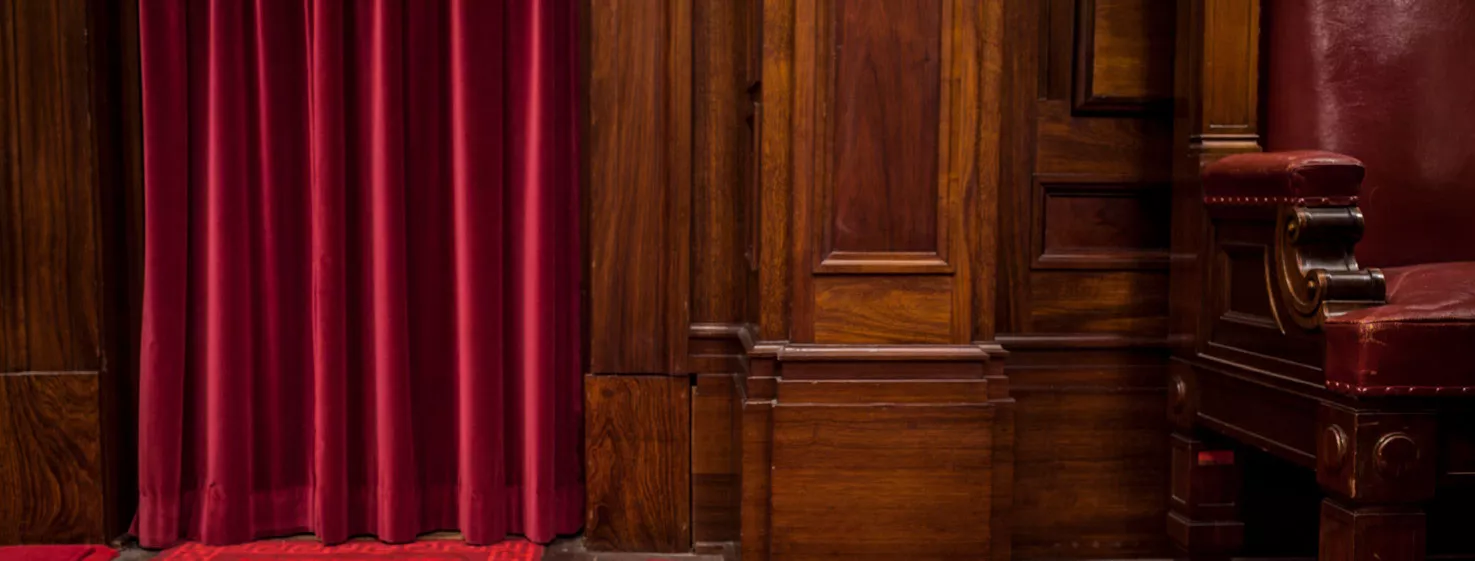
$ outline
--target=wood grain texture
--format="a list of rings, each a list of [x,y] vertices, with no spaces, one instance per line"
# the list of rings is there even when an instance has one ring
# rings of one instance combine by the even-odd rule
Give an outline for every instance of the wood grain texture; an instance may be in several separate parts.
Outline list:
[[[1019,559],[1124,558],[1159,556],[1169,552],[1164,530],[1167,456],[1163,403],[1166,379],[1165,352],[1116,351],[1108,354],[1045,352],[1016,353],[1017,366],[1006,370],[1016,402],[1016,478],[1014,518],[1014,552]]]
[[[1104,177],[1038,175],[1035,183],[1034,208],[1034,269],[1165,269],[1168,261],[1169,225],[1163,218],[1168,210],[1168,186],[1164,184],[1147,184]]]
[[[666,1],[589,1],[585,82],[587,86],[586,168],[588,177],[590,308],[590,365],[594,373],[684,373],[691,284],[692,80],[691,3],[670,0]]]
[[[993,237],[969,234],[979,212],[971,205],[997,192],[991,163],[979,170],[979,143],[997,146],[998,127],[980,130],[980,122],[996,122],[998,77],[997,46],[986,48],[985,28],[999,23],[974,0],[940,0],[905,7],[882,3],[837,3],[806,0],[794,4],[791,51],[765,51],[766,60],[782,57],[792,60],[792,115],[783,130],[763,129],[764,136],[786,144],[791,151],[789,207],[763,208],[764,231],[788,226],[796,239],[783,247],[792,265],[789,294],[791,329],[782,336],[796,342],[816,342],[820,277],[831,275],[949,275],[952,286],[946,311],[950,323],[947,342],[963,344],[973,339],[974,262],[980,253],[992,254]],[[902,110],[896,99],[921,100]],[[985,105],[984,92],[993,92],[994,100]],[[766,237],[763,252],[774,250]]]
[[[948,278],[931,276],[846,276],[842,277],[821,277],[815,280],[814,331],[816,343],[892,343],[935,344],[948,343],[951,338],[952,287]]]
[[[1075,110],[1102,114],[1145,112],[1166,109],[1172,98],[1174,11],[1174,0],[1077,0],[1077,44],[1075,76]]]
[[[26,370],[43,371],[98,370],[101,360],[98,239],[97,231],[96,158],[89,122],[90,106],[85,2],[77,0],[61,2],[19,2],[5,6],[12,11],[14,119],[8,128],[16,149],[10,174],[19,193],[24,255],[17,273],[24,276]]]
[[[991,538],[989,501],[991,480],[991,432],[977,428],[990,426],[993,410],[987,407],[891,406],[859,407],[779,406],[774,413],[772,489],[772,560],[952,560],[977,555],[988,547]]]
[[[692,520],[692,538],[694,542],[734,542],[740,539],[739,517],[741,452],[741,408],[735,375],[714,374],[697,376],[692,395],[692,446],[691,450]]]
[[[771,395],[744,400],[742,416],[742,439],[741,500],[740,520],[741,524],[740,550],[742,559],[763,561],[770,559],[771,545],[772,448],[774,404]],[[756,393],[750,389],[747,394],[752,397]],[[750,385],[754,382],[755,378],[749,378]],[[769,367],[774,361],[767,360]]]
[[[686,378],[659,376],[590,376],[585,377],[585,441],[587,509],[585,536],[590,550],[616,551],[687,552],[691,546],[691,451],[690,386]]]
[[[838,0],[830,8],[833,54],[829,112],[830,172],[832,183],[829,249],[857,251],[936,251],[938,216],[937,188],[942,49],[941,2],[897,3]]]
[[[1106,272],[1087,275],[1070,272],[1042,271],[1031,276],[1031,320],[1029,326],[1031,332],[1075,333],[1088,332],[1103,332],[1150,336],[1164,336],[1167,329],[1167,274],[1155,272]]]
[[[1147,190],[1147,186],[1165,186],[1171,176],[1172,115],[1153,111],[1079,112],[1072,97],[1078,60],[1076,32],[1086,8],[1099,12],[1094,3],[1060,0],[1040,3],[1015,0],[1004,3],[1008,21],[1007,50],[1018,55],[1008,57],[1006,106],[1008,140],[1002,163],[999,223],[1003,234],[999,255],[1000,294],[996,316],[1001,334],[1042,330],[1033,308],[1044,291],[1037,283],[1060,286],[1068,277],[1045,268],[1072,269],[1082,284],[1112,285],[1122,279],[1095,270],[1160,269],[1166,264],[1163,237],[1171,218],[1166,211],[1171,191],[1165,189]],[[1131,199],[1113,199],[1109,209],[1072,208],[1082,205],[1108,205],[1107,201],[1090,203],[1044,196],[1051,184],[1089,185],[1093,182],[1145,187]],[[1080,239],[1139,247],[1135,250],[1103,250],[1089,247],[1065,252],[1055,264],[1044,254],[1047,235],[1065,244]],[[1079,212],[1106,218],[1092,222],[1066,224],[1083,229],[1077,237],[1052,227],[1048,214],[1075,215]],[[1128,43],[1162,41],[1145,36],[1146,26],[1122,24],[1112,32]],[[1121,330],[1122,326],[1090,321],[1074,327],[1057,326],[1077,333]],[[1163,294],[1140,293],[1118,297],[1160,302]],[[1135,290],[1163,291],[1166,287],[1150,282],[1136,285]],[[1110,2],[1110,10],[1126,9],[1146,18],[1136,7]],[[1062,312],[1057,301],[1043,303],[1052,315]],[[1123,59],[1122,64],[1147,65],[1149,61]],[[1140,313],[1124,307],[1118,310],[1130,314]],[[1104,313],[1099,309],[1084,315]]]
[[[693,3],[693,135],[692,226],[692,283],[690,319],[694,323],[739,323],[747,321],[749,284],[748,247],[752,234],[749,229],[751,193],[747,189],[745,161],[752,156],[752,129],[745,122],[752,110],[747,85],[748,3],[759,0],[703,0]]]
[[[791,205],[794,188],[793,115],[796,96],[794,62],[796,14],[795,0],[762,0],[761,85],[759,132],[761,182],[757,215],[761,226],[759,238],[759,340],[785,340],[790,338],[792,289],[795,284],[791,275],[793,211]]]
[[[98,377],[96,372],[0,374],[0,442],[0,519],[0,545],[31,543],[102,543],[110,537],[105,535],[101,447],[99,426]]]

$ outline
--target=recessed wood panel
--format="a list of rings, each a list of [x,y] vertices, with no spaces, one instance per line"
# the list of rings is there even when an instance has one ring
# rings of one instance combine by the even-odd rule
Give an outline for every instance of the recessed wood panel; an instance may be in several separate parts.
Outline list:
[[[43,373],[0,375],[0,462],[0,521],[0,545],[24,543],[102,543],[111,536],[105,535],[97,372],[80,373]]]
[[[585,446],[587,495],[585,536],[589,549],[608,551],[687,552],[691,542],[691,457],[690,382],[686,377],[658,376],[585,376]]]
[[[774,412],[772,476],[772,561],[868,560],[948,560],[976,558],[990,545],[991,431],[979,429],[990,426],[994,411],[988,406],[930,406],[820,407],[779,405]]]
[[[1171,99],[1174,45],[1175,4],[1173,0],[1078,0],[1076,76],[1076,110],[1131,113],[1164,108]]]
[[[1166,272],[1099,272],[1087,273],[1060,271],[1039,271],[1031,276],[1030,327],[1033,332],[1072,333],[1104,332],[1161,337],[1166,335],[1168,276]]]
[[[833,41],[830,131],[832,192],[830,233],[832,249],[843,251],[920,251],[937,250],[939,138],[941,94],[942,2],[878,2],[867,0],[836,0],[831,8]]]
[[[944,276],[823,276],[815,278],[815,343],[949,343],[951,333],[953,294],[951,279]]]
[[[1074,179],[1070,182],[1036,182],[1035,251],[1035,267],[1069,269],[1113,269],[1166,268],[1169,237],[1167,214],[1169,195],[1166,185],[1140,183],[1129,180],[1116,181],[1108,180],[1084,182]]]

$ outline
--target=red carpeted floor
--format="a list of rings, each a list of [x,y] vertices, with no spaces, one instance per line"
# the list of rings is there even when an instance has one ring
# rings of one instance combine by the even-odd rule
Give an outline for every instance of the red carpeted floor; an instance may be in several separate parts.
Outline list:
[[[154,561],[260,561],[269,559],[289,561],[298,560],[353,560],[374,561],[397,560],[450,561],[536,561],[541,557],[542,547],[526,541],[509,541],[491,546],[473,546],[457,540],[431,540],[402,544],[387,544],[371,541],[360,541],[331,546],[308,540],[267,540],[232,546],[207,546],[193,543],[183,545],[164,551]]]
[[[23,546],[8,546],[0,547],[0,560],[7,561],[107,561],[113,559],[116,552],[109,547],[98,545],[27,545]]]

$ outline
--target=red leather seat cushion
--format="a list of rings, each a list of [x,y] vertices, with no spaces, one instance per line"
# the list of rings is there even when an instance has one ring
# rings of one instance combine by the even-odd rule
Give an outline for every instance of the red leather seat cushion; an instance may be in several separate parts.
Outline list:
[[[1475,394],[1475,262],[1447,262],[1383,269],[1387,282],[1387,304],[1347,313],[1329,320],[1326,326],[1326,375],[1328,388],[1350,394],[1373,395],[1403,394],[1416,395]]]

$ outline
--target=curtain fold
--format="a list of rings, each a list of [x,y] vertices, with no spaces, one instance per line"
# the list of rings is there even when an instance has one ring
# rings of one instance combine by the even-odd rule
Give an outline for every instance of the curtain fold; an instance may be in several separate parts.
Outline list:
[[[220,544],[309,530],[331,543],[366,533],[397,543],[434,530],[460,530],[472,543],[490,543],[516,532],[539,542],[578,530],[582,516],[576,12],[572,0],[140,0],[145,163],[145,260],[140,399],[140,505],[134,530],[145,547],[164,547],[185,539]]]

